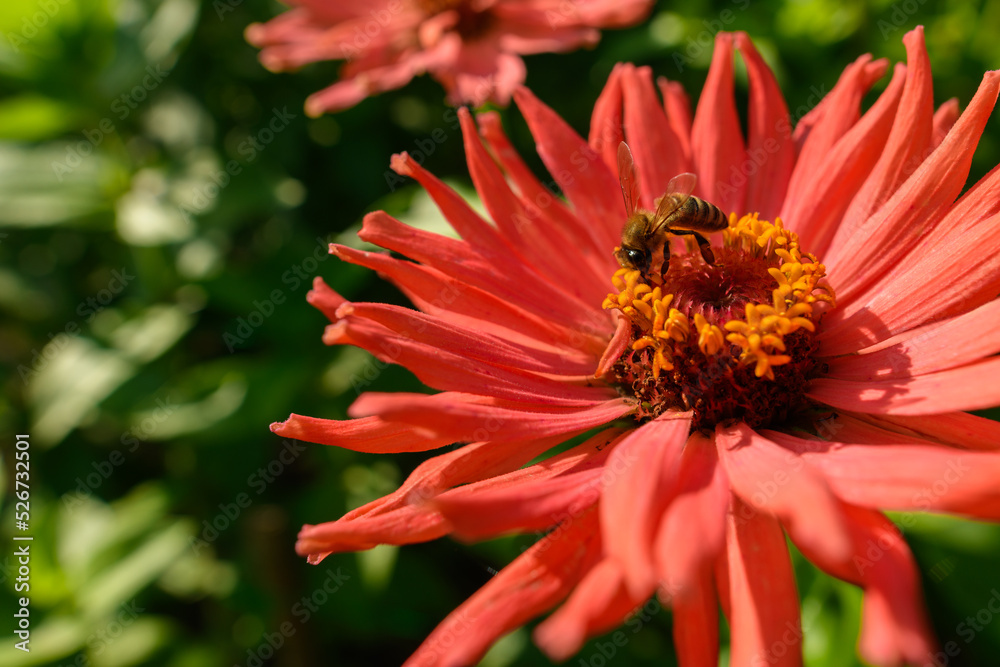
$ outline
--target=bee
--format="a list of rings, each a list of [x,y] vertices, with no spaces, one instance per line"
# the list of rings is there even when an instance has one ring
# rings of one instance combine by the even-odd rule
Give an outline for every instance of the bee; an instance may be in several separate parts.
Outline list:
[[[695,236],[703,260],[710,266],[714,266],[715,259],[708,240],[700,232],[708,233],[723,230],[728,226],[728,217],[720,208],[691,195],[698,180],[694,173],[683,173],[671,179],[667,186],[665,194],[656,201],[656,211],[652,212],[637,208],[638,186],[632,154],[624,140],[618,147],[618,166],[620,182],[628,217],[623,229],[621,245],[614,254],[623,268],[639,270],[647,282],[654,252],[662,247],[663,260],[659,272],[664,280],[669,268],[670,252],[666,234]]]

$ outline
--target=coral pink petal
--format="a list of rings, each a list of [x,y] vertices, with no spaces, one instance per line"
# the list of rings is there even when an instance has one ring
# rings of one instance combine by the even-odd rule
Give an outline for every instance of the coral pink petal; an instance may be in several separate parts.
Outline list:
[[[393,65],[369,70],[362,75],[350,78],[344,78],[322,90],[312,94],[306,99],[305,108],[307,116],[318,117],[324,113],[342,111],[358,104],[369,96],[404,86],[418,73],[413,63],[408,60]]]
[[[811,180],[834,145],[859,119],[861,100],[875,81],[883,75],[888,67],[888,61],[883,59],[873,62],[870,54],[865,54],[846,67],[833,89],[811,110],[801,117],[794,130],[793,137],[799,146],[799,153],[789,184],[784,209],[789,210],[799,205],[799,200],[810,197],[811,193],[802,189],[807,181]]]
[[[433,540],[448,534],[449,528],[441,515],[427,507],[417,506],[407,506],[401,508],[348,521],[342,520],[315,525],[304,525],[297,536],[296,551],[300,556],[307,556],[313,565],[332,553],[366,550],[381,544],[403,545]]]
[[[410,337],[407,332],[396,332],[364,319],[351,317],[345,312],[345,319],[328,326],[323,339],[328,344],[348,344],[363,348],[384,363],[401,365],[413,372],[424,384],[439,390],[472,393],[483,392],[498,398],[540,404],[587,405],[607,398],[608,388],[586,387],[582,375],[578,382],[564,382],[527,371],[475,361],[463,355]]]
[[[939,228],[948,230],[949,235],[959,235],[981,225],[983,220],[993,216],[1000,211],[1000,165],[998,165],[964,193],[938,224]],[[897,267],[889,275],[894,275],[902,273],[906,270]],[[919,247],[914,253],[919,253]]]
[[[859,651],[865,660],[876,665],[926,665],[936,649],[936,643],[925,612],[918,569],[902,535],[893,523],[879,512],[841,503],[841,510],[852,537],[852,557],[835,559],[800,543],[796,530],[790,530],[788,534],[808,559],[830,574],[863,587],[864,595]]]
[[[673,598],[671,602],[673,615],[673,635],[678,657],[678,664],[684,667],[717,667],[719,663],[719,625],[718,610],[711,564],[701,567],[697,579],[689,592]]]
[[[684,165],[688,165],[687,170],[693,169],[693,162],[691,144],[692,114],[690,100],[682,85],[678,82],[668,80],[664,77],[657,77],[657,85],[663,98],[665,111],[674,134],[678,139],[678,144],[675,149],[682,157]]]
[[[1000,449],[1000,422],[963,412],[956,412],[927,416],[860,415],[860,418],[884,428],[958,448],[985,451],[994,451]]]
[[[563,407],[502,401],[478,395],[445,392],[437,394],[378,393],[368,392],[361,395],[348,412],[353,416],[375,415],[383,420],[407,425],[428,438],[449,438],[453,441],[486,440],[538,437],[561,433],[567,434],[592,428],[622,417],[635,409],[634,404],[622,398],[611,398],[583,407]]]
[[[363,48],[356,44],[357,33],[366,21],[361,16],[336,18],[328,22],[314,12],[294,9],[264,24],[253,24],[246,29],[245,36],[248,42],[261,48],[260,61],[271,71],[295,69],[314,61],[337,59],[364,63],[364,69],[375,70],[394,63],[412,60],[415,54],[410,50],[387,49],[393,40],[405,39],[405,33],[413,28],[419,18],[414,12],[404,12],[374,36],[368,34]],[[414,72],[419,69],[419,62],[405,62]]]
[[[373,453],[390,453],[426,451],[450,444],[455,441],[447,437],[414,432],[409,425],[384,421],[380,417],[346,420],[329,420],[293,414],[286,421],[272,423],[270,429],[279,436],[358,451]]]
[[[731,512],[727,518],[728,583],[730,604],[731,664],[740,666],[771,665],[778,667],[802,667],[802,633],[795,580],[783,532],[777,520],[765,513],[759,513],[733,495]]]
[[[444,620],[405,663],[403,667],[461,667],[477,663],[496,640],[536,616],[552,608],[568,594],[599,558],[599,538],[596,511],[592,510],[567,524],[565,529],[546,536],[505,568]]]
[[[997,489],[996,480],[1000,474],[1000,455],[993,452],[966,451],[930,444],[906,444],[906,439],[900,438],[901,444],[853,444],[852,439],[856,429],[849,424],[836,434],[839,442],[807,440],[767,430],[763,434],[785,448],[797,454],[825,477],[830,487],[837,496],[849,503],[871,508],[904,511],[940,511],[993,520],[1000,518],[1000,494]]]
[[[783,207],[781,218],[799,233],[803,247],[822,256],[842,220],[844,213],[882,155],[904,87],[906,67],[899,63],[887,88],[875,103],[856,124],[844,133],[818,162],[816,171],[798,181],[797,186],[811,195],[797,198],[794,205]]]
[[[485,258],[495,264],[499,272],[514,271],[527,275],[531,270],[497,229],[480,216],[459,193],[446,185],[426,170],[406,152],[392,156],[391,166],[398,174],[412,177],[418,181],[432,198],[455,231]]]
[[[594,360],[590,355],[564,350],[560,351],[516,343],[499,336],[444,321],[437,317],[399,306],[377,303],[352,303],[339,307],[340,320],[348,322],[348,336],[355,324],[368,323],[380,326],[429,346],[440,347],[467,358],[470,363],[480,362],[548,374],[566,376],[590,375],[594,368]],[[392,351],[387,348],[383,351],[391,357]]]
[[[596,377],[601,377],[610,372],[619,358],[631,344],[632,326],[630,320],[621,315],[618,320],[618,325],[614,334],[601,357],[594,375]]]
[[[652,555],[652,545],[663,511],[676,491],[674,484],[680,455],[690,427],[691,413],[666,412],[659,417],[644,424],[630,434],[613,452],[605,467],[604,489],[600,502],[601,529],[607,555],[618,559],[625,568],[627,586],[634,597],[648,596],[655,586],[656,578]]]
[[[727,619],[732,619],[732,609],[729,578],[729,548],[725,543],[719,557],[714,563],[713,570],[714,581],[717,591],[719,605]],[[727,513],[727,544],[729,537],[729,515],[733,507],[732,503],[739,500],[730,493],[730,509]],[[746,514],[746,518],[753,518],[753,509],[740,504]]]
[[[381,9],[396,6],[392,0],[376,0],[372,1],[362,0],[345,0],[335,3],[330,3],[324,0],[296,0],[295,4],[307,8],[324,21],[329,22],[339,21],[354,17],[370,18],[372,9],[377,12]]]
[[[617,175],[612,172],[597,153],[557,114],[524,87],[516,89],[514,96],[536,142],[538,152],[550,173],[561,188],[599,247],[608,251],[618,244],[621,225],[624,218],[624,205],[621,198]]]
[[[922,415],[988,408],[1000,404],[1000,386],[994,374],[1000,372],[1000,357],[992,357],[987,361],[948,370],[916,376],[885,380],[844,380],[829,378],[819,378],[811,382],[806,396],[833,407],[865,413],[900,415]]]
[[[1000,301],[992,301],[968,313],[940,322],[906,332],[897,338],[899,342],[872,352],[834,358],[828,361],[827,377],[848,380],[880,380],[906,378],[958,367],[980,360],[1000,352]]]
[[[859,296],[880,276],[893,267],[932,230],[961,192],[969,172],[972,156],[987,121],[994,107],[1000,87],[1000,72],[988,72],[968,108],[943,142],[902,185],[880,210],[874,213],[843,245],[835,257],[826,258],[830,275],[837,276],[836,288],[839,300],[857,309],[869,305]],[[834,336],[845,324],[839,320],[833,329],[825,327],[824,336]],[[848,321],[842,311],[837,311],[844,322]]]
[[[454,60],[431,68],[430,72],[449,92],[448,101],[454,105],[467,104],[477,107],[491,100],[503,106],[509,104],[512,92],[525,81],[526,67],[520,56],[502,51],[500,47],[501,36],[497,35],[490,38],[483,38],[472,41],[464,39]]]
[[[429,459],[418,466],[397,491],[350,511],[337,521],[303,527],[296,545],[298,553],[309,556],[310,562],[316,563],[332,552],[365,549],[381,544],[405,544],[434,539],[448,532],[448,527],[441,516],[426,501],[450,487],[477,481],[510,472],[562,441],[561,437],[471,444]]]
[[[726,213],[744,210],[746,187],[745,178],[740,170],[746,157],[745,148],[734,96],[733,75],[733,35],[726,33],[717,33],[712,61],[702,93],[696,110],[692,128],[692,147],[693,161],[698,180],[696,194],[723,209]]]
[[[490,293],[447,275],[436,269],[414,262],[400,260],[385,253],[363,251],[331,243],[331,252],[342,260],[370,268],[391,281],[422,311],[463,327],[476,329],[512,341],[546,350],[581,349],[596,358],[606,348],[606,337],[589,335],[527,312]],[[314,303],[332,320],[336,320],[335,311],[345,301],[338,295],[333,301],[329,295],[324,295],[325,305]]]
[[[933,86],[929,59],[925,47],[922,26],[918,26],[904,37],[907,53],[906,81],[890,135],[874,169],[851,203],[838,227],[830,249],[826,256],[833,257],[846,240],[855,233],[868,217],[882,206],[924,159],[931,149],[933,117]]]
[[[690,435],[681,456],[678,476],[679,484],[677,494],[664,513],[655,537],[654,554],[661,590],[674,599],[690,596],[697,597],[702,570],[712,564],[721,552],[725,541],[725,516],[729,502],[729,486],[712,440],[697,432]],[[699,539],[690,539],[696,533]]]
[[[522,26],[507,24],[507,33],[500,36],[499,40],[500,48],[506,51],[523,55],[550,52],[564,52],[583,47],[591,47],[599,41],[600,34],[597,30],[585,28],[571,28],[563,27],[559,29],[542,32],[535,26],[530,26],[526,29]]]
[[[615,270],[616,264],[606,244],[608,237],[591,229],[588,223],[568,208],[566,204],[547,187],[542,184],[513,148],[503,130],[499,116],[495,111],[477,115],[481,132],[492,152],[519,193],[524,206],[535,212],[533,216],[545,221],[545,227],[559,228],[566,236],[573,239],[589,257],[598,275],[610,275]]]
[[[622,67],[621,84],[624,96],[624,130],[626,139],[634,155],[642,194],[642,206],[653,211],[655,200],[665,193],[671,179],[681,173],[689,171],[691,167],[681,152],[676,149],[679,141],[658,98],[652,82],[651,68],[626,65]]]
[[[933,127],[931,144],[931,148],[934,149],[943,141],[960,115],[959,103],[957,98],[951,98],[940,105],[933,117]]]
[[[471,485],[472,489],[461,488],[444,494],[434,501],[434,505],[450,523],[456,536],[468,541],[477,541],[509,533],[527,533],[544,531],[558,524],[562,518],[573,516],[565,509],[570,506],[578,513],[594,505],[599,497],[601,469],[590,469],[575,471],[550,479],[533,479],[523,484],[523,488],[503,488],[495,491],[479,489],[480,485]],[[469,495],[474,490],[478,491],[478,495]]]
[[[435,498],[432,505],[451,523],[455,534],[467,540],[479,540],[513,531],[523,532],[542,531],[579,516],[598,501],[600,494],[602,467],[625,429],[615,428],[606,430],[565,452],[535,465],[448,491]]]
[[[627,27],[643,20],[648,16],[654,4],[649,0],[582,0],[569,5],[579,14],[579,20],[585,25],[601,26],[618,28]],[[567,13],[567,5],[560,2],[558,6],[562,14]],[[551,14],[545,12],[545,19],[548,26],[553,22]]]
[[[361,239],[400,253],[439,270],[443,273],[479,288],[545,319],[550,319],[564,326],[570,326],[588,332],[595,331],[599,322],[606,323],[608,335],[612,332],[613,325],[609,315],[606,319],[595,319],[596,307],[582,310],[556,300],[544,300],[537,297],[538,276],[529,272],[521,262],[501,270],[487,257],[472,248],[465,242],[414,228],[402,223],[381,211],[366,214],[360,235]]]
[[[486,152],[474,122],[467,109],[461,108],[458,113],[463,132],[467,161],[474,184],[486,208],[504,236],[528,265],[532,266],[548,279],[548,284],[538,286],[554,296],[566,292],[581,304],[600,302],[607,293],[607,277],[587,270],[588,260],[573,239],[569,238],[558,228],[547,228],[534,214],[532,209],[524,207],[519,199],[511,190],[498,166]],[[566,280],[566,276],[573,276],[574,280]]]
[[[748,178],[745,211],[758,212],[763,219],[773,220],[781,209],[794,164],[796,150],[791,135],[791,124],[787,107],[782,94],[771,70],[757,51],[746,33],[738,32],[735,36],[736,47],[740,52],[746,65],[750,83],[750,92],[747,146],[747,163],[753,167]]]
[[[322,278],[317,276],[313,281],[313,288],[307,293],[306,298],[308,303],[319,310],[332,322],[337,320],[336,311],[342,304],[346,303],[346,299],[332,289]]]
[[[568,659],[578,652],[588,638],[617,627],[643,601],[630,596],[624,584],[624,574],[621,564],[616,559],[606,558],[592,568],[577,586],[565,603],[537,627],[533,635],[535,642],[552,660],[561,661]]]
[[[613,173],[617,173],[617,153],[619,143],[624,140],[623,123],[623,107],[622,74],[624,69],[631,66],[620,64],[615,65],[596,102],[592,111],[588,141],[589,145],[601,156],[608,169]]]
[[[733,492],[748,506],[758,512],[764,512],[778,517],[784,524],[794,528],[810,548],[826,553],[836,559],[845,558],[850,552],[850,540],[839,512],[836,499],[820,473],[797,457],[789,455],[787,451],[756,432],[744,423],[739,422],[727,428],[717,427],[716,440],[719,456]]]
[[[993,300],[1000,291],[1000,235],[996,234],[1000,212],[975,222],[971,228],[954,230],[938,235],[933,252],[915,250],[911,257],[903,260],[892,276],[883,278],[867,295],[832,312],[819,335],[821,343],[820,353],[825,356],[849,353],[868,347],[919,326],[967,312]],[[1000,168],[992,175],[1000,186]],[[1000,207],[997,201],[983,200],[991,207]]]

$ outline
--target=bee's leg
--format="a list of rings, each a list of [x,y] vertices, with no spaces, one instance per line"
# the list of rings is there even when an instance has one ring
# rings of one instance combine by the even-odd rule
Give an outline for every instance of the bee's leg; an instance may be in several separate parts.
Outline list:
[[[707,265],[711,266],[715,266],[715,258],[708,239],[698,233],[694,233],[695,239],[697,240],[700,252]]]
[[[714,254],[711,248],[709,240],[696,231],[690,230],[680,230],[672,229],[670,234],[679,235],[690,235],[694,237],[698,244],[699,250],[702,257],[708,266],[715,266],[715,259]]]

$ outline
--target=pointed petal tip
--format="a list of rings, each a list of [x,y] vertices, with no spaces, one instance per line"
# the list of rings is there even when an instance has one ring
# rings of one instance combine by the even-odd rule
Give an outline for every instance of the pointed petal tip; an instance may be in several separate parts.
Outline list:
[[[407,151],[401,151],[403,152],[392,154],[390,161],[390,168],[398,174],[404,176],[412,176],[412,170],[411,157]]]
[[[335,345],[343,343],[347,340],[347,323],[343,321],[339,321],[326,326],[322,338],[322,342],[327,345]]]
[[[266,32],[267,32],[264,24],[260,23],[252,23],[245,28],[244,33],[244,39],[253,46],[260,48],[264,43]]]
[[[902,42],[908,45],[910,41],[918,40],[921,45],[924,41],[924,29],[923,25],[918,25],[904,35]]]

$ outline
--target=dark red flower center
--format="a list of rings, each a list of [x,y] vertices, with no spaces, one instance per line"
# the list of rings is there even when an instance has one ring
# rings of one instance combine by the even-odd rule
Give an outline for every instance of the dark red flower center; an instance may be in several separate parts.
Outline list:
[[[812,407],[804,393],[810,379],[822,370],[814,355],[817,348],[814,331],[823,309],[835,305],[832,290],[823,283],[825,268],[813,255],[800,251],[797,235],[783,228],[780,219],[773,224],[750,214],[738,220],[733,216],[713,265],[706,264],[694,248],[672,258],[665,278],[621,268],[612,279],[619,293],[608,295],[603,307],[620,311],[631,323],[631,344],[609,369],[607,379],[638,400],[636,416],[644,421],[668,410],[693,410],[693,428],[710,432],[718,423],[739,419],[756,429],[787,420]]]

